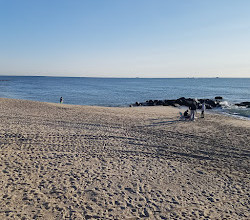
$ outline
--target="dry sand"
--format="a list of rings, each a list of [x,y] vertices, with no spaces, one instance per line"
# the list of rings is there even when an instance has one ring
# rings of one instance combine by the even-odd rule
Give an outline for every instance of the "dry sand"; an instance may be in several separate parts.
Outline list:
[[[134,219],[250,219],[249,181],[250,131],[250,122],[219,115],[206,115],[204,119],[197,118],[194,122],[178,120],[178,109],[166,107],[113,108],[65,105],[18,100],[0,99],[0,199],[0,219]]]

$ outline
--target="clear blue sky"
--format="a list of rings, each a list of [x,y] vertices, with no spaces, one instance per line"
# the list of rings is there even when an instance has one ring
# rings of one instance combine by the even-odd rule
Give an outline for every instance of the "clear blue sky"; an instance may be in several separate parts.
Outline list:
[[[245,0],[0,0],[0,75],[46,75],[65,76],[152,77],[250,77],[250,0]]]

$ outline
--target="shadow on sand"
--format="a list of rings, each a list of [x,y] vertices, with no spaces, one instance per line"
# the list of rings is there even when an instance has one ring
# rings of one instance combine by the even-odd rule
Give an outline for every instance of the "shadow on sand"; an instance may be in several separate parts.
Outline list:
[[[191,121],[187,120],[178,119],[176,120],[170,120],[157,122],[153,122],[152,124],[146,126],[149,127],[161,125],[169,125],[184,122],[184,123],[189,122]]]

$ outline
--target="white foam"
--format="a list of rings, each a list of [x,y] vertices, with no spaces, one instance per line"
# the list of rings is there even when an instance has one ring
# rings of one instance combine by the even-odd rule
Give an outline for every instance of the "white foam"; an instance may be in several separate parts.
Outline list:
[[[232,106],[232,104],[227,101],[224,101],[220,102],[221,107],[224,108],[231,108]]]

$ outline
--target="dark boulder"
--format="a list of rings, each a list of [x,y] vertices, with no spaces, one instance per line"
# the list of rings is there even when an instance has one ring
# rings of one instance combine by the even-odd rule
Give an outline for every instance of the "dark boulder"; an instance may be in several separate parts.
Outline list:
[[[187,99],[183,97],[182,97],[178,99],[177,98],[176,103],[182,106],[190,106],[193,102],[194,100],[190,98]]]
[[[241,107],[245,107],[250,108],[250,102],[243,102],[235,104],[237,106]]]
[[[166,106],[174,106],[176,104],[176,100],[164,100],[164,101],[163,105]]]
[[[250,106],[250,102],[241,102],[241,104],[244,104],[246,106]]]
[[[214,108],[215,107],[217,107],[217,103],[214,103],[216,102],[210,99],[209,99],[204,102],[208,105],[209,105]]]
[[[149,100],[145,102],[148,104],[146,105],[150,106],[154,106],[154,101],[153,100]]]
[[[215,99],[218,100],[222,100],[224,98],[220,96],[216,96]]]
[[[200,103],[197,104],[197,109],[201,109],[202,108],[202,104]]]
[[[207,104],[206,105],[206,109],[212,109],[212,106]]]
[[[202,104],[204,101],[205,103],[210,99],[198,99],[198,102]]]
[[[163,105],[165,103],[161,100],[155,100],[155,104],[158,105]]]

